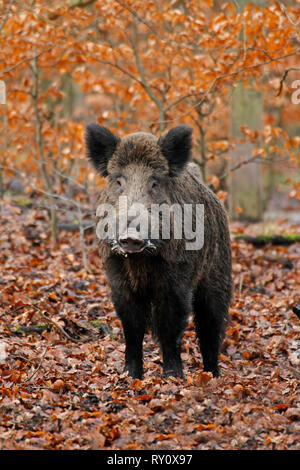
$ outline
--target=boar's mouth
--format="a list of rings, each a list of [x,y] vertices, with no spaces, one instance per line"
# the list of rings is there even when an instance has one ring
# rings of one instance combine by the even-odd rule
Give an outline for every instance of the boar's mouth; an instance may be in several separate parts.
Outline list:
[[[152,255],[158,248],[149,240],[125,239],[118,238],[120,240],[114,239],[110,241],[110,245],[112,253],[126,257],[129,255],[141,254],[148,255]]]

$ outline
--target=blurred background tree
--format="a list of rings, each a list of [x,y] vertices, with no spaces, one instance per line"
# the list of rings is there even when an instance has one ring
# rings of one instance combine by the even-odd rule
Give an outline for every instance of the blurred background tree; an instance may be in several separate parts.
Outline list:
[[[96,121],[123,135],[138,129],[159,134],[180,123],[187,123],[194,128],[195,149],[194,158],[199,164],[204,181],[212,187],[227,206],[232,219],[257,220],[266,216],[274,205],[285,210],[288,204],[283,202],[283,194],[297,205],[296,199],[300,197],[299,176],[299,133],[300,105],[294,104],[292,98],[294,80],[299,79],[300,32],[300,0],[286,2],[235,0],[231,2],[207,0],[68,0],[53,0],[50,4],[44,0],[0,0],[0,80],[5,82],[7,90],[7,105],[1,105],[0,142],[0,175],[2,183],[1,197],[10,197],[18,191],[32,202],[36,198],[49,209],[52,236],[57,237],[57,205],[59,201],[74,205],[77,215],[93,205],[95,192],[105,184],[90,168],[85,158],[84,141],[84,127],[87,122]]]

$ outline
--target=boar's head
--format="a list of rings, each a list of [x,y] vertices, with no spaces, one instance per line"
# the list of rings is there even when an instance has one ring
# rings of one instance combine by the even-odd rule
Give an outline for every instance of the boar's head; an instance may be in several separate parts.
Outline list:
[[[176,199],[174,187],[174,180],[183,170],[190,158],[192,143],[191,135],[193,130],[184,124],[173,128],[164,136],[159,138],[149,133],[140,132],[127,135],[121,139],[105,127],[95,124],[89,124],[86,128],[86,139],[87,155],[99,173],[107,179],[107,184],[105,190],[105,197],[100,199],[113,207],[116,224],[114,229],[107,238],[113,252],[126,256],[140,254],[154,254],[168,241],[162,237],[161,225],[162,221],[162,213],[158,212],[158,220],[151,216],[155,207],[170,206]],[[159,225],[158,232],[154,230],[154,224]],[[157,237],[152,235],[158,233]]]

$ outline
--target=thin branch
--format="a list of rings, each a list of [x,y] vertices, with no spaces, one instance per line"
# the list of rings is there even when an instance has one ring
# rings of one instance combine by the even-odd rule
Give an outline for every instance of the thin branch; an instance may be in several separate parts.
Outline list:
[[[289,72],[292,71],[300,71],[300,67],[291,67],[287,69],[286,69],[280,81],[280,84],[278,92],[276,95],[276,97],[280,96],[281,93],[283,88],[284,81],[285,81],[287,77]]]
[[[168,106],[164,108],[165,113],[167,113],[171,108],[176,106],[186,99],[191,97],[195,97],[205,93],[205,91],[198,91],[200,92],[188,93],[180,97],[173,102],[168,105]],[[202,104],[202,103],[203,102],[199,103]]]
[[[68,203],[75,206],[81,210],[82,208],[82,206],[74,200],[69,198],[67,198],[59,194],[51,193],[50,193],[39,188],[38,191],[42,193],[51,198],[59,199]]]
[[[144,88],[145,88],[143,82],[137,77],[127,70],[125,69],[116,62],[108,61],[109,60],[100,59],[93,55],[89,54],[84,54],[88,57],[89,57],[97,62],[107,65],[108,65],[117,69],[121,72],[126,75],[134,81],[138,83]]]
[[[283,12],[290,23],[291,24],[299,31],[298,26],[300,24],[300,20],[296,21],[298,22],[293,21],[288,12],[286,7],[282,4],[284,3],[280,3],[280,7],[282,11]]]
[[[80,239],[82,255],[83,264],[86,271],[90,271],[90,269],[87,257],[84,236],[85,229],[86,230],[92,226],[90,224],[88,227],[84,227],[83,223],[82,214],[82,209],[81,205],[72,199],[67,198],[63,196],[51,193],[47,193],[47,192],[40,189],[39,191],[45,194],[52,199],[57,198],[67,202],[76,206],[77,210],[77,214],[79,223]]]
[[[141,82],[146,91],[151,99],[159,106],[160,102],[160,101],[151,89],[147,83],[145,76],[143,67],[138,50],[137,43],[137,26],[135,16],[134,18],[134,23],[133,32],[132,45],[136,63],[141,79]]]
[[[79,220],[80,238],[81,248],[82,254],[83,264],[86,271],[89,271],[90,269],[87,257],[86,250],[84,235],[84,230],[82,217],[82,213],[80,207],[77,208],[78,222]]]
[[[48,52],[55,46],[52,46],[35,54],[33,56],[27,57],[21,60],[12,66],[5,69],[0,72],[0,77],[10,72],[21,65],[26,62],[29,62],[36,59],[46,52]]]
[[[189,115],[199,106],[203,103],[208,95],[214,91],[215,91],[220,81],[240,75],[248,71],[254,70],[267,65],[271,63],[279,61],[289,57],[294,56],[300,53],[300,48],[289,53],[276,57],[271,57],[266,61],[257,64],[249,65],[235,71],[222,74],[214,78],[210,86],[206,91],[202,92],[203,96],[200,101],[191,106],[190,110],[186,112],[181,114],[179,118],[164,120],[165,123],[169,123],[176,122],[184,117]],[[147,123],[149,125],[157,124],[161,121],[152,121]],[[177,100],[177,104],[190,95],[185,95],[182,99],[178,98]],[[171,105],[173,106],[175,102]]]
[[[151,24],[144,19],[139,16],[133,9],[122,1],[120,0],[116,0],[118,4],[122,6],[124,9],[128,10],[135,19],[147,26],[149,30],[163,42],[165,42],[163,43],[169,42],[164,38],[155,30]]]
[[[35,124],[36,130],[35,137],[38,153],[39,160],[38,161],[39,165],[46,187],[49,192],[51,191],[53,185],[51,176],[49,176],[47,169],[47,163],[45,157],[43,144],[42,121],[39,108],[39,70],[37,58],[35,57],[30,64],[33,75],[33,87],[32,98],[36,123]],[[54,198],[50,197],[51,227],[51,234],[54,240],[57,240],[57,216]]]
[[[138,21],[146,26],[151,32],[155,36],[166,45],[170,45],[172,47],[176,46],[179,49],[188,49],[194,51],[196,47],[199,52],[200,49],[198,44],[189,43],[185,43],[181,42],[180,45],[177,41],[163,37],[154,27],[153,24],[151,24],[143,18],[137,14],[135,10],[121,0],[116,0],[118,4],[131,13],[132,16]],[[165,32],[167,31],[167,27],[165,23],[164,28]],[[185,15],[189,14],[185,11]]]
[[[143,67],[138,50],[137,43],[137,20],[135,16],[133,18],[133,30],[132,45],[136,63],[141,79],[144,88],[150,98],[156,105],[158,109],[160,118],[159,120],[161,133],[163,132],[165,127],[165,114],[162,101],[159,99],[148,84],[145,76]]]
[[[72,337],[56,322],[43,313],[42,309],[36,305],[32,304],[32,307],[38,311],[42,317],[48,321],[53,324],[54,327],[68,339],[71,341],[76,343],[80,341]]]
[[[238,162],[238,163],[231,167],[219,177],[219,180],[223,180],[224,179],[232,172],[237,170],[243,166],[247,164],[251,163],[260,159],[260,155],[256,155],[249,158],[249,159]]]
[[[26,377],[28,378],[24,380],[24,383],[28,382],[36,375],[40,368],[42,364],[42,362],[48,350],[49,346],[49,341],[48,341],[44,350],[40,357],[39,363],[37,367],[29,377]]]
[[[243,48],[244,56],[244,60],[246,60],[247,55],[246,38],[246,32],[245,34],[246,28],[246,23],[244,15],[242,18],[243,25],[242,34]],[[237,12],[242,12],[243,8],[244,7],[241,7],[237,0],[233,0],[235,4]]]
[[[0,33],[4,27],[6,22],[11,9],[12,3],[13,5],[14,0],[10,0],[10,2],[5,13],[1,23],[0,26]]]
[[[78,1],[73,1],[75,2],[71,4],[69,8],[72,9],[77,8],[75,7],[83,8],[94,3],[95,3],[96,0],[85,0],[87,1],[80,0],[76,0]]]

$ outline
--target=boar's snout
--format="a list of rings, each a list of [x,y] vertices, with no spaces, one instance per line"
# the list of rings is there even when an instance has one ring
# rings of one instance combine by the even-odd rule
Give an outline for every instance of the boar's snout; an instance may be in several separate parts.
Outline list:
[[[124,233],[116,239],[112,239],[110,243],[112,252],[116,254],[121,255],[126,257],[132,254],[138,254],[151,255],[155,252],[157,248],[149,239],[142,239],[136,231],[136,235],[133,231],[129,231]]]
[[[120,236],[118,240],[121,247],[125,253],[130,253],[128,254],[135,253],[140,253],[144,249],[146,244],[144,240],[137,238],[132,235],[128,236]]]

